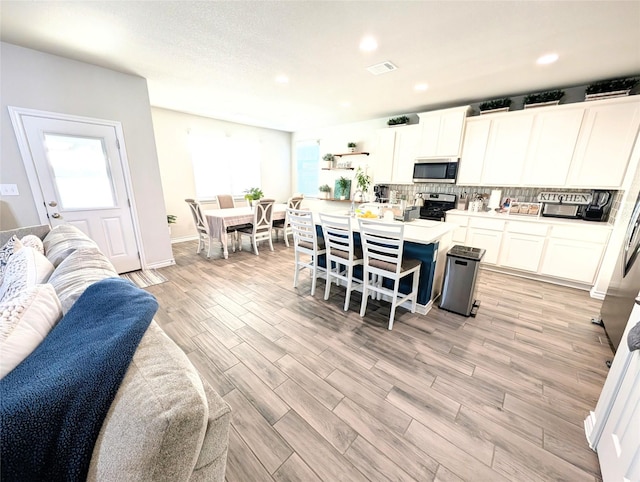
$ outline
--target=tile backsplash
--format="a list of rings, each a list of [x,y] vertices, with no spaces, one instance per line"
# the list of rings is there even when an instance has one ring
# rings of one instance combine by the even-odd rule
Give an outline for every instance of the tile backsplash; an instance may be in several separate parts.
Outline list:
[[[469,186],[453,185],[437,183],[421,183],[412,185],[404,184],[389,184],[389,189],[397,192],[399,196],[404,196],[408,201],[413,200],[416,193],[422,193],[426,192],[435,193],[444,193],[455,194],[458,198],[462,195],[472,196],[474,193],[481,194],[487,201],[492,190],[501,190],[503,198],[514,198],[521,202],[538,202],[538,194],[542,192],[560,192],[591,193],[590,189],[541,188],[536,188],[489,186]],[[622,191],[613,191],[613,202],[608,221],[609,225],[613,223],[620,201],[622,195]]]

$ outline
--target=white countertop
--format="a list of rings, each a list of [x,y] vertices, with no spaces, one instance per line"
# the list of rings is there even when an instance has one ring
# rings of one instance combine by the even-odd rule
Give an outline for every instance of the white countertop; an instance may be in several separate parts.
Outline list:
[[[516,214],[481,212],[474,212],[454,209],[447,211],[447,214],[461,215],[489,219],[498,219],[507,221],[524,222],[538,223],[559,225],[582,226],[586,226],[611,230],[614,227],[606,222],[587,221],[580,219],[569,219],[549,217],[521,215]]]
[[[396,221],[392,220],[383,222],[393,224],[404,224],[404,240],[411,242],[425,245],[437,242],[446,234],[453,231],[458,227],[457,223],[443,222],[417,219],[412,221],[404,222]],[[357,218],[355,216],[352,220],[352,227],[355,232],[359,231]],[[319,211],[312,210],[314,217],[314,222],[319,225],[319,218],[317,215]],[[332,211],[327,214],[340,215],[346,214],[343,212]]]

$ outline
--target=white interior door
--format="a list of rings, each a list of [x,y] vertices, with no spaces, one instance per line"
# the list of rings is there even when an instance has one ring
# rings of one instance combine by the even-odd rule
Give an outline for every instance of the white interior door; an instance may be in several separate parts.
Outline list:
[[[130,197],[127,188],[116,128],[112,125],[31,115],[20,115],[21,124],[28,147],[30,159],[23,159],[25,163],[32,162],[37,174],[37,181],[50,225],[73,224],[94,240],[120,273],[141,269],[141,263],[132,214]]]

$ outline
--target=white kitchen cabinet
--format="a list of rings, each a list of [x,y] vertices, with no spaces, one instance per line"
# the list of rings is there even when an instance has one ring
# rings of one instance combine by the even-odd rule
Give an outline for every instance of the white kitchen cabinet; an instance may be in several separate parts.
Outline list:
[[[446,213],[446,221],[449,222],[458,224],[459,227],[454,230],[452,234],[452,239],[454,243],[465,244],[466,240],[467,231],[467,227],[469,220],[469,216],[456,215]]]
[[[417,149],[417,157],[459,157],[460,155],[466,117],[469,111],[469,106],[464,106],[455,108],[423,113],[418,114],[420,121],[421,130],[420,139]]]
[[[469,222],[469,226],[467,230],[465,245],[476,248],[482,248],[486,250],[485,254],[481,262],[494,265],[498,263],[505,221],[503,220],[480,218],[471,218]]]
[[[541,274],[584,283],[592,284],[600,266],[602,257],[611,231],[598,228],[563,226],[553,226],[550,234],[540,270]]]
[[[525,113],[521,114],[506,115],[491,120],[488,145],[484,160],[482,179],[482,184],[498,186],[520,185],[525,163],[529,141],[533,124],[533,115]]]
[[[397,128],[395,128],[395,146],[393,164],[392,182],[401,184],[406,183],[413,183],[413,172],[418,144],[420,139],[421,126],[418,124]]]
[[[593,102],[592,106],[587,106],[584,121],[580,132],[569,175],[567,187],[606,188],[620,188],[623,182],[630,156],[640,125],[640,103],[635,95],[627,98],[606,100]]]
[[[478,185],[482,183],[482,173],[484,161],[489,135],[491,120],[478,117],[467,120],[465,131],[457,179],[457,184],[464,185]]]
[[[398,129],[390,128],[378,130],[376,134],[376,147],[373,153],[371,153],[372,161],[372,176],[374,184],[387,183],[392,183],[393,164],[395,153],[395,131]]]
[[[579,134],[585,109],[579,103],[576,108],[559,110],[546,109],[534,115],[533,125],[525,162],[524,174],[521,184],[529,186],[556,186],[561,187],[565,186]]]
[[[499,259],[499,265],[520,270],[529,271],[534,273],[538,271],[545,245],[548,229],[548,225],[544,224],[509,221],[506,226],[501,247]]]

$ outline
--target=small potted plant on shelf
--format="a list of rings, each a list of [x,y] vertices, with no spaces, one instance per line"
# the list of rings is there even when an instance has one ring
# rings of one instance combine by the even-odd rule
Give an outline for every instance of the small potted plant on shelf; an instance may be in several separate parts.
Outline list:
[[[387,125],[391,127],[396,127],[401,125],[405,125],[409,124],[409,117],[407,116],[398,116],[400,117],[391,118],[387,121]]]
[[[334,155],[330,153],[328,153],[323,156],[323,161],[321,167],[323,169],[330,169],[333,167]]]
[[[527,95],[524,99],[524,108],[538,107],[540,106],[555,105],[559,104],[560,100],[564,95],[564,91],[560,90],[553,90],[551,91],[532,94]]]
[[[348,150],[350,153],[354,153],[356,149],[357,144],[354,142],[349,142],[348,145]]]
[[[264,196],[263,191],[259,188],[255,187],[249,189],[245,191],[245,196],[244,196],[248,203],[252,206]]]
[[[319,186],[319,191],[323,194],[319,197],[323,199],[327,199],[330,197],[330,193],[331,189],[329,185],[328,184],[324,184],[324,185]]]
[[[585,101],[617,97],[628,96],[631,90],[640,80],[637,78],[626,78],[624,79],[615,79],[597,82],[589,85],[585,91]]]
[[[361,202],[366,202],[365,198],[370,186],[371,182],[371,177],[367,175],[365,171],[358,167],[355,174],[355,178],[356,182],[357,190],[354,194],[354,201]]]
[[[511,104],[511,99],[507,97],[507,98],[496,99],[489,101],[482,102],[479,106],[481,116],[483,114],[484,114],[508,111]]]
[[[351,181],[343,176],[336,181],[337,190],[336,190],[335,194],[340,200],[344,200],[350,197],[350,189]]]
[[[177,215],[167,214],[167,223],[168,225],[175,224],[177,221]]]

